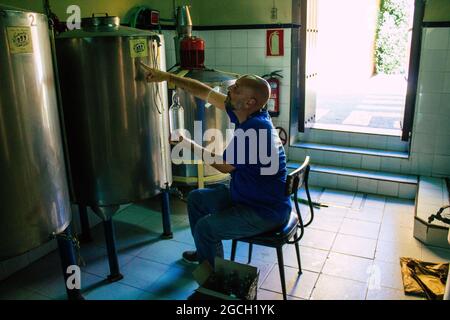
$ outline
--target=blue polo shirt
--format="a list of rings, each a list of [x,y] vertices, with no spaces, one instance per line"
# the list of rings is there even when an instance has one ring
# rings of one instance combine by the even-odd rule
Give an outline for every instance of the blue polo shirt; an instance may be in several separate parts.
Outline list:
[[[232,110],[227,108],[227,113],[231,122],[236,125],[233,137],[224,152],[223,157],[226,163],[233,165],[236,169],[231,172],[230,190],[233,202],[242,204],[251,207],[260,215],[277,223],[283,223],[290,214],[292,207],[290,197],[285,195],[287,170],[285,152],[267,111],[259,111],[253,114],[241,124]]]

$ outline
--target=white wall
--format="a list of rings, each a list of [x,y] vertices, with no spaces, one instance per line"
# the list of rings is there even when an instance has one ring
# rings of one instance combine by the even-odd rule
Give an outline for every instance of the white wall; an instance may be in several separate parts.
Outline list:
[[[413,134],[409,172],[411,173],[429,176],[450,176],[450,28],[424,28],[423,33],[421,57]]]
[[[264,74],[277,70],[282,70],[283,79],[281,79],[280,116],[272,118],[275,126],[280,125],[288,131],[290,99],[291,45],[291,29],[284,28],[284,56],[280,57],[266,57],[266,29],[219,30],[203,31],[194,31],[193,35],[200,37],[205,41],[205,63],[206,67],[228,72],[243,74],[255,74],[261,76]],[[173,40],[176,31],[162,31],[165,37],[166,47],[166,58],[168,69],[175,64],[175,54]]]

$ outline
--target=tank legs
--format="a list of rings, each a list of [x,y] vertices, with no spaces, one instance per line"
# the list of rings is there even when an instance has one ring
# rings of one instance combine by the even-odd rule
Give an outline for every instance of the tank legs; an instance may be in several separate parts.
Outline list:
[[[111,217],[110,217],[103,221],[105,236],[107,248],[108,257],[110,269],[110,275],[106,278],[110,282],[115,282],[123,279],[123,275],[120,273],[119,266],[118,257],[115,243],[115,239],[113,222]]]
[[[67,296],[69,300],[85,300],[80,291],[81,287],[81,272],[77,264],[75,254],[73,239],[72,240],[71,226],[69,225],[66,230],[56,236],[57,241],[58,245],[64,279],[66,288]],[[75,273],[72,275],[73,271]]]
[[[162,213],[163,227],[163,231],[162,238],[165,239],[169,239],[173,238],[173,234],[171,230],[170,213],[169,191],[169,187],[166,187],[162,193]]]
[[[87,207],[84,205],[79,205],[78,208],[79,208],[79,212],[81,228],[81,235],[79,236],[80,242],[85,243],[87,243],[92,242],[92,238],[90,230],[89,222],[88,218]]]

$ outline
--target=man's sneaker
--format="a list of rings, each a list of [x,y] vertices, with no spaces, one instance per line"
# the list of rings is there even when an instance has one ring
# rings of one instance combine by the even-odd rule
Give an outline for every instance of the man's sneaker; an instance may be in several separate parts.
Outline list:
[[[184,261],[191,264],[199,264],[199,262],[197,256],[197,252],[195,251],[184,251],[182,255]]]

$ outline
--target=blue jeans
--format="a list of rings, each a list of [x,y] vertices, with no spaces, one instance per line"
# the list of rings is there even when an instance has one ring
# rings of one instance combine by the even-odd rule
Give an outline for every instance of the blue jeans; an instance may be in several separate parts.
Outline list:
[[[214,260],[216,256],[224,258],[222,240],[236,239],[256,235],[273,229],[281,225],[285,221],[282,221],[278,224],[272,220],[264,219],[251,208],[240,204],[233,204],[230,191],[227,185],[216,185],[218,186],[203,189],[199,189],[191,191],[188,196],[188,211],[191,230],[197,250],[197,255],[200,262],[207,260],[214,268]]]

